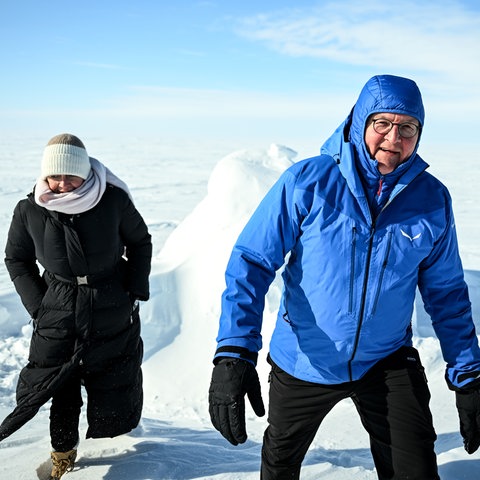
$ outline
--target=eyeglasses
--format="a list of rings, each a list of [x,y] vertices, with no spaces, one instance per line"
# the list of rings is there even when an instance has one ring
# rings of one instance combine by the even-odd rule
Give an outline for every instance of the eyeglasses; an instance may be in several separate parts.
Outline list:
[[[395,123],[383,118],[372,119],[373,128],[375,132],[381,135],[385,135],[391,131],[394,125],[398,126],[398,131],[400,136],[404,138],[411,138],[415,136],[420,130],[420,126],[414,123],[409,122],[399,123]]]

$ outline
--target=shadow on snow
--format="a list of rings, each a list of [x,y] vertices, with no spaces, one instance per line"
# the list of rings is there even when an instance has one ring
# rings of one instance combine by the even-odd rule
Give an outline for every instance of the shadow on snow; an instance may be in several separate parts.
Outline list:
[[[110,465],[109,471],[104,475],[103,480],[117,480],[122,477],[131,480],[148,480],[155,478],[166,480],[185,480],[231,473],[259,473],[261,449],[260,443],[249,440],[244,444],[236,447],[232,446],[214,430],[198,430],[174,427],[165,422],[144,418],[143,426],[130,436],[143,439],[130,450],[117,455],[105,456],[98,458],[79,457],[75,470],[93,466]],[[327,463],[337,467],[348,468],[359,467],[373,471],[374,467],[369,448],[337,450],[329,450],[322,448],[310,449],[305,459],[304,466]],[[440,466],[439,470],[442,480],[474,479],[480,469],[480,460],[467,459],[453,461]],[[463,446],[459,433],[440,434],[437,443],[438,454]]]

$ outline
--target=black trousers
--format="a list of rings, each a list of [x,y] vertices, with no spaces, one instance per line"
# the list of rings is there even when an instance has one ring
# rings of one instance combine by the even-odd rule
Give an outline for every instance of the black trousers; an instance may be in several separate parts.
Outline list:
[[[65,452],[75,448],[79,440],[79,421],[81,410],[83,403],[81,391],[81,379],[80,374],[72,376],[52,397],[50,412],[50,431],[51,443],[53,451]]]
[[[352,399],[360,416],[363,425],[369,435],[371,451],[379,480],[439,480],[434,444],[436,437],[429,408],[430,394],[417,350],[411,347],[404,347],[375,365],[361,380],[338,385],[324,385],[302,381],[291,376],[282,370],[270,360],[272,367],[270,378],[268,425],[263,439],[261,475],[261,480],[299,480],[302,461],[324,418],[337,403],[346,398]]]

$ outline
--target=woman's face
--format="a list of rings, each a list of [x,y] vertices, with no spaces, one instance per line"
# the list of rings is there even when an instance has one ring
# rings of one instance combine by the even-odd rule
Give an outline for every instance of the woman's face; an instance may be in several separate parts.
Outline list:
[[[385,174],[392,172],[395,168],[409,158],[415,149],[418,140],[419,128],[418,120],[413,117],[401,114],[383,113],[373,114],[369,120],[365,133],[365,143],[371,158],[376,159],[378,163],[378,169],[380,173]],[[411,128],[416,131],[414,135],[408,138],[400,134],[409,132]],[[375,130],[387,130],[387,133],[379,133]],[[394,124],[389,131],[389,122]],[[375,129],[373,123],[376,122]]]
[[[55,193],[63,193],[72,191],[79,187],[83,184],[84,180],[80,177],[72,175],[51,175],[46,178],[48,184],[51,191]]]

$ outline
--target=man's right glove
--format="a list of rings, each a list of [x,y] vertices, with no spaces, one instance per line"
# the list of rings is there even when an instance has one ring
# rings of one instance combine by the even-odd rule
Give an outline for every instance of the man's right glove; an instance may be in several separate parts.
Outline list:
[[[245,394],[247,394],[253,409],[257,416],[263,416],[265,412],[259,379],[255,368],[252,363],[240,359],[223,357],[214,367],[209,391],[209,412],[213,426],[233,445],[246,442],[247,436],[245,422]]]
[[[470,454],[474,453],[480,446],[480,390],[476,390],[456,391],[456,405],[458,410],[460,422],[460,432],[464,440],[464,449]]]

